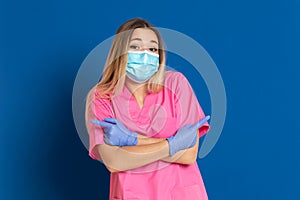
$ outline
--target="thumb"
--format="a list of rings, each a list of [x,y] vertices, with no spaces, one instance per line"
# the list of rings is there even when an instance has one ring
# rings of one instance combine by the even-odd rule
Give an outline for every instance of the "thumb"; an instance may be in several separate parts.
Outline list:
[[[206,122],[210,119],[210,116],[209,115],[207,116],[198,122],[194,125],[193,124],[193,128],[198,129]]]
[[[98,120],[92,119],[94,120],[89,121],[92,123],[103,127],[107,128],[111,127],[112,124]]]

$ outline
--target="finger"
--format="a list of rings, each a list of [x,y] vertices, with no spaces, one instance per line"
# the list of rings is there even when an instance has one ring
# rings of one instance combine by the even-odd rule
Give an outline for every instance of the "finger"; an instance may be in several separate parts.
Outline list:
[[[197,133],[195,132],[193,132],[193,137],[189,138],[188,147],[186,148],[190,148],[194,146],[195,146],[197,138]]]
[[[101,126],[107,128],[111,127],[112,125],[113,124],[109,123],[98,120],[93,119],[92,121],[91,119],[91,123]]]
[[[116,122],[118,121],[114,118],[104,118],[104,121],[107,122],[114,124],[118,123]]]
[[[195,129],[199,129],[202,125],[210,119],[210,116],[209,115],[207,116],[201,120],[193,126]]]

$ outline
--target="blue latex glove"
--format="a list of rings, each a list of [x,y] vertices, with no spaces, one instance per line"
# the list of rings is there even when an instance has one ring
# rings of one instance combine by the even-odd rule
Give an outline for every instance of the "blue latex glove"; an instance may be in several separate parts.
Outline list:
[[[175,135],[168,138],[167,139],[169,143],[170,152],[170,156],[172,156],[179,151],[185,149],[193,147],[196,143],[197,137],[197,129],[199,129],[210,117],[211,116],[207,116],[201,120],[197,123],[193,125],[186,125],[180,128]]]
[[[104,127],[104,139],[105,143],[110,145],[117,146],[132,146],[137,145],[138,141],[137,137],[137,133],[131,131],[126,128],[123,124],[123,123],[118,120],[114,118],[105,118],[104,121],[95,120],[91,120],[92,123],[99,125],[103,127]]]

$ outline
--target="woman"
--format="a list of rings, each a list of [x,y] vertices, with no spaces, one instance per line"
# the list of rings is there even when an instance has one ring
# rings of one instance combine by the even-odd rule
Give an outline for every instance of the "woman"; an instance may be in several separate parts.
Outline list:
[[[90,140],[89,155],[94,159],[101,160],[111,173],[110,180],[110,199],[174,200],[178,199],[183,200],[208,199],[199,169],[196,161],[198,150],[199,138],[209,130],[209,125],[188,81],[180,72],[165,72],[165,55],[162,38],[157,30],[149,22],[136,18],[126,22],[118,29],[108,56],[102,78],[98,84],[89,92],[86,107],[86,119]]]

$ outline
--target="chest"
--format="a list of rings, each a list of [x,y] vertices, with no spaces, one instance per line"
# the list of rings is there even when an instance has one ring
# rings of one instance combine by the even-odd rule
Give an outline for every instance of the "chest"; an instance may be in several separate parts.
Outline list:
[[[143,106],[141,109],[134,97],[129,93],[120,95],[114,98],[112,102],[114,112],[117,119],[122,121],[126,127],[133,131],[135,131],[148,137],[165,138],[175,134],[178,128],[179,118],[177,110],[177,107],[173,93],[167,89],[163,89],[160,93],[151,93],[146,95]]]

